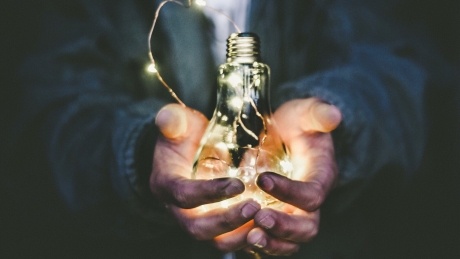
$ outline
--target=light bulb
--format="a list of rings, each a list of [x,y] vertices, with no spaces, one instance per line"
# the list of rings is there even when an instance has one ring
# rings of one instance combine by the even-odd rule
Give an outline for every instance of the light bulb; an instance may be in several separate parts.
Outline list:
[[[203,205],[203,209],[207,210],[218,207],[227,207],[232,204],[247,198],[252,198],[258,202],[264,207],[269,206],[274,207],[281,206],[281,202],[259,189],[256,183],[257,176],[261,173],[269,171],[290,177],[292,170],[292,165],[285,147],[272,117],[269,99],[270,68],[265,64],[260,62],[259,39],[257,35],[252,33],[231,34],[227,41],[227,62],[219,67],[217,104],[213,116],[208,125],[195,158],[192,176],[195,179],[211,179],[225,177],[238,177],[245,185],[245,190],[242,194],[230,199],[212,204]]]

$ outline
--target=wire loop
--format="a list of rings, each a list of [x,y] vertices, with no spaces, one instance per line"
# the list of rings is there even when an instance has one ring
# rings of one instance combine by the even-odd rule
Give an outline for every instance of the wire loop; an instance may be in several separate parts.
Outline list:
[[[185,107],[185,103],[179,98],[172,88],[167,83],[162,77],[159,71],[156,67],[156,63],[153,56],[152,47],[152,41],[153,33],[159,17],[161,9],[168,3],[173,3],[186,8],[190,8],[194,3],[204,8],[207,8],[227,18],[230,23],[234,26],[236,31],[239,33],[241,32],[240,28],[237,25],[234,20],[232,20],[230,16],[218,9],[211,7],[206,4],[205,0],[194,0],[196,1],[190,0],[181,1],[173,0],[165,0],[159,4],[157,9],[156,9],[154,18],[148,36],[148,51],[149,51],[148,55],[151,63],[149,67],[149,71],[156,74],[157,77],[160,82],[168,91],[175,100],[181,105]]]

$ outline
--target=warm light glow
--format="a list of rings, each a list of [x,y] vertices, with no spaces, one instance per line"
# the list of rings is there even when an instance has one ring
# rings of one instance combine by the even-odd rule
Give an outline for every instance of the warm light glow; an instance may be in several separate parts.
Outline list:
[[[259,87],[261,85],[261,81],[260,78],[255,78],[254,81],[254,85],[255,87]]]
[[[241,76],[240,76],[236,74],[233,74],[229,76],[227,80],[228,80],[228,82],[232,87],[236,88],[243,84],[243,80],[242,80]]]
[[[230,106],[236,109],[241,109],[241,108],[243,104],[243,100],[241,98],[237,97],[233,97],[233,98],[229,100],[229,106]]]
[[[292,172],[293,168],[293,166],[291,162],[287,160],[281,160],[280,163],[281,169],[282,167],[283,172]]]
[[[207,4],[205,0],[196,0],[195,3],[197,5],[203,7],[207,5],[205,4]]]
[[[228,172],[229,177],[237,177],[238,175],[238,169],[236,168],[230,168]]]
[[[146,70],[148,73],[152,73],[153,74],[158,72],[154,63],[150,63],[147,67]]]
[[[228,149],[232,150],[238,148],[238,145],[231,143],[227,143],[226,146]]]
[[[224,200],[220,202],[220,206],[223,208],[228,208],[230,206],[230,202],[228,200]]]
[[[223,142],[220,142],[215,145],[215,146],[217,150],[225,150],[227,149],[227,145]]]

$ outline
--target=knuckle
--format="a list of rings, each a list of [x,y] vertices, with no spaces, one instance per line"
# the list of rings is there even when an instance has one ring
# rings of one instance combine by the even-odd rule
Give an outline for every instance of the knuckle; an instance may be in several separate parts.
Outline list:
[[[310,193],[309,198],[306,203],[306,207],[307,211],[314,211],[318,209],[321,205],[323,202],[325,197],[323,188],[322,187],[319,183],[315,182],[311,182],[310,184],[309,191]]]
[[[291,256],[295,254],[299,251],[299,245],[296,245],[288,251],[285,255],[287,256]]]
[[[188,208],[188,196],[184,190],[184,189],[179,186],[176,184],[173,189],[172,195],[175,202],[177,206],[184,208]]]
[[[315,238],[318,234],[319,230],[319,228],[315,223],[314,225],[310,231],[310,236],[311,238]]]
[[[322,199],[320,195],[316,195],[308,202],[307,202],[306,206],[308,211],[313,211],[317,210],[320,206],[322,202]]]
[[[278,237],[283,238],[290,238],[293,234],[293,230],[286,224],[277,224],[276,227],[276,232],[278,233]]]
[[[237,222],[235,222],[235,220],[232,214],[228,212],[227,212],[223,214],[223,219],[221,223],[221,226],[226,229],[231,230],[236,229],[238,226]]]
[[[194,223],[189,223],[188,225],[187,223],[186,229],[187,233],[195,239],[199,241],[203,241],[207,239],[203,234],[200,227],[196,226],[198,225]]]
[[[312,221],[311,220],[307,226],[307,228],[305,234],[304,241],[307,242],[311,240],[317,236],[319,231],[319,225]]]

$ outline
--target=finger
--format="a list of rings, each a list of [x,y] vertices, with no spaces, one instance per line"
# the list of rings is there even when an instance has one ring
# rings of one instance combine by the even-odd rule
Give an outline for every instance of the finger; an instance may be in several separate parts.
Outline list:
[[[255,215],[254,221],[256,225],[262,228],[272,236],[282,239],[297,243],[302,242],[308,242],[317,235],[319,226],[319,211],[311,213],[303,211],[298,209],[294,209],[294,213],[290,214],[277,210],[269,209],[262,209]]]
[[[243,192],[245,188],[243,183],[239,180],[235,178],[220,178],[209,180],[192,180],[183,178],[172,181],[168,184],[162,182],[162,180],[158,180],[158,185],[156,192],[161,197],[164,202],[173,204],[182,208],[193,208],[202,205],[216,202],[233,197]]]
[[[202,114],[198,112],[178,104],[168,104],[163,107],[158,113],[155,120],[156,125],[165,138],[172,140],[177,140],[194,133],[202,133],[206,125],[207,120]]]
[[[313,97],[312,102],[307,110],[307,114],[301,117],[305,119],[304,123],[304,127],[309,128],[313,130],[325,133],[330,132],[335,129],[340,123],[342,119],[342,115],[338,108],[333,105],[328,104],[318,99],[314,98]]]
[[[316,98],[309,98],[305,99],[298,99],[287,102],[278,108],[275,114],[275,119],[282,132],[289,132],[289,136],[285,136],[288,138],[299,136],[306,132],[321,132],[326,133],[332,131],[340,124],[342,117],[340,110],[333,105],[328,104]]]
[[[313,135],[300,137],[295,140],[291,140],[288,145],[292,153],[291,158],[294,169],[291,176],[294,181],[290,187],[291,182],[289,179],[283,178],[270,178],[259,177],[261,183],[265,181],[266,186],[264,190],[270,193],[273,191],[273,196],[285,196],[278,198],[288,200],[290,204],[295,204],[308,211],[312,211],[318,208],[323,202],[326,196],[333,187],[336,182],[338,174],[337,165],[335,161],[334,148],[331,135],[327,133],[319,133]],[[280,179],[276,189],[272,190],[269,187],[275,184],[270,181]]]
[[[174,139],[182,136],[186,132],[187,126],[187,120],[186,115],[184,109],[180,105],[174,104],[170,104],[163,107],[158,113],[155,120],[155,123],[160,130],[161,133],[167,138]]]
[[[246,239],[248,234],[254,227],[254,222],[255,221],[251,220],[240,227],[232,231],[228,232],[216,237],[213,242],[215,247],[224,252],[228,252],[237,251],[242,249],[248,246]]]
[[[190,168],[192,168],[195,154],[202,136],[204,133],[207,123],[207,119],[200,113],[191,109],[175,104],[169,104],[162,108],[158,114],[155,122],[163,136],[158,138],[155,148],[153,169],[160,172],[165,171],[173,172],[174,174],[189,178],[191,173]]]
[[[287,256],[293,254],[299,250],[299,245],[295,243],[286,240],[270,237],[265,231],[260,228],[255,228],[249,232],[247,238],[247,242],[254,247],[256,251],[258,250],[270,255],[279,256]]]
[[[205,212],[201,212],[199,208],[189,210],[180,208],[173,206],[171,207],[171,211],[190,235],[198,240],[210,240],[220,235],[236,229],[252,219],[256,213],[260,210],[260,205],[256,202],[252,200],[248,200],[233,205],[228,208],[220,208]]]
[[[324,201],[327,193],[327,190],[317,181],[313,181],[307,182],[292,180],[278,174],[269,172],[266,172],[259,175],[257,179],[257,185],[264,191],[282,201],[295,206],[306,211],[316,211]]]

